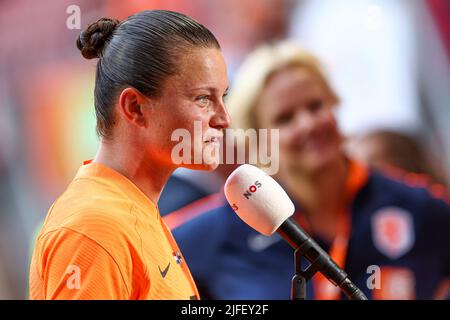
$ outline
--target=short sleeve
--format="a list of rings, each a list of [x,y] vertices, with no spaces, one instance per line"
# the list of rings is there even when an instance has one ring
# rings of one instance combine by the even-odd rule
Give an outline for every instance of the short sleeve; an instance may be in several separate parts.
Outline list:
[[[99,244],[94,240],[78,232],[68,229],[62,228],[43,235],[39,238],[34,251],[30,271],[30,299],[55,299],[70,300],[74,299],[101,300],[111,299],[118,300],[130,298],[130,292],[120,268],[120,264]]]

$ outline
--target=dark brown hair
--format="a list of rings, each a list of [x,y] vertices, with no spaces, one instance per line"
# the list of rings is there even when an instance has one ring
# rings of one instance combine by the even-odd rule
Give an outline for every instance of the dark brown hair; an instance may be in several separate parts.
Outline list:
[[[161,10],[146,10],[133,15],[121,22],[115,19],[102,18],[88,26],[80,35],[77,40],[77,46],[81,53],[86,59],[99,58],[96,71],[95,92],[95,108],[97,120],[97,133],[103,137],[110,137],[111,131],[114,124],[113,107],[121,91],[129,85],[149,97],[159,97],[162,84],[167,77],[177,73],[177,62],[187,50],[195,48],[220,48],[218,41],[208,29],[193,19],[177,12]]]

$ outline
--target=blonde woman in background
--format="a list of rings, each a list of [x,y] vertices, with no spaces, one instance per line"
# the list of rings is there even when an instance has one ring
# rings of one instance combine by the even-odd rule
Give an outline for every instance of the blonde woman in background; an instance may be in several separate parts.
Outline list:
[[[450,275],[450,253],[447,247],[449,242],[450,208],[447,201],[439,198],[424,187],[413,187],[371,171],[359,163],[347,157],[342,148],[343,140],[336,121],[334,111],[339,101],[316,58],[308,51],[289,41],[261,47],[248,56],[238,73],[227,103],[234,127],[243,129],[254,128],[279,129],[279,171],[274,176],[284,187],[296,205],[295,217],[340,266],[345,269],[354,282],[372,299],[427,299],[448,297],[447,279]],[[192,206],[182,214],[178,211],[174,232],[203,296],[217,299],[289,299],[293,270],[293,251],[279,236],[263,237],[239,220],[224,198],[220,204],[217,200],[208,207],[207,202],[198,207]],[[307,288],[307,297],[317,299],[340,299],[342,294],[321,275],[315,275]],[[369,278],[374,271],[379,277],[372,282]]]

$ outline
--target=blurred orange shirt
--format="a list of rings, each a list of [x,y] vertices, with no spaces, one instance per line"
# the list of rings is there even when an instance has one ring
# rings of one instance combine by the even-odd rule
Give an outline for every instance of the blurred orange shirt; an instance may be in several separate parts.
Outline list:
[[[30,299],[198,299],[199,295],[189,270],[171,233],[161,218],[157,207],[127,178],[107,166],[87,161],[79,170],[75,178],[64,193],[58,198],[50,209],[36,242],[30,268]]]

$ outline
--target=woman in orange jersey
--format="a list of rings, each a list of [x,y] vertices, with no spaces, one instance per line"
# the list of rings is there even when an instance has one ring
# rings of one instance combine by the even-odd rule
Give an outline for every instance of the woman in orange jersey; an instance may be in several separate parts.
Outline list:
[[[84,163],[67,189],[52,205],[37,240],[30,269],[30,299],[191,299],[199,297],[187,265],[170,232],[161,219],[157,205],[160,194],[171,173],[179,166],[208,171],[218,166],[218,141],[222,135],[222,129],[229,126],[229,117],[222,100],[228,87],[225,64],[218,41],[209,30],[191,18],[175,12],[155,10],[138,13],[121,22],[113,19],[103,18],[89,25],[78,38],[77,46],[86,59],[97,58],[95,93],[95,107],[100,145],[95,158]],[[184,133],[194,138],[180,151],[183,162],[173,158],[181,155],[174,151]]]

